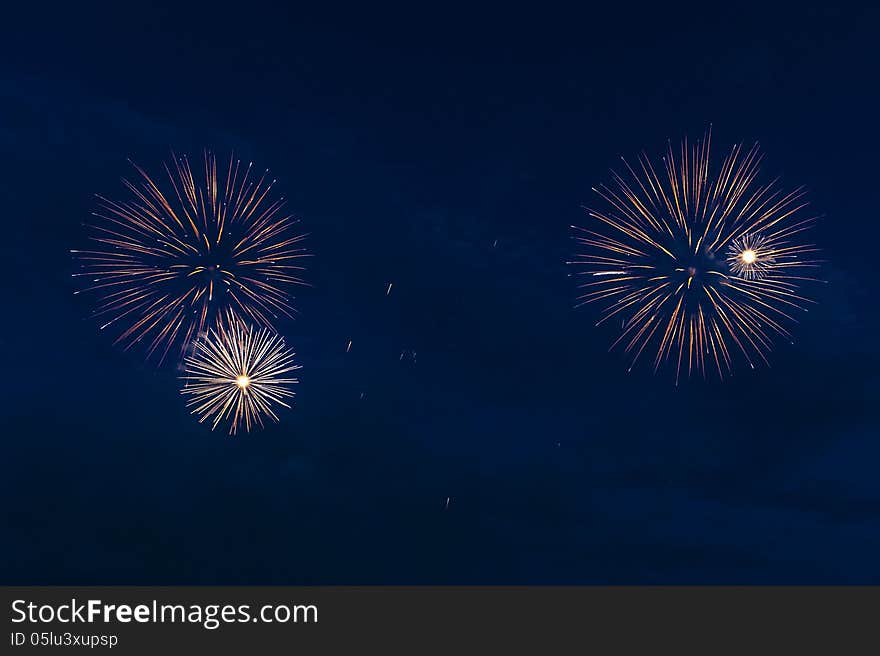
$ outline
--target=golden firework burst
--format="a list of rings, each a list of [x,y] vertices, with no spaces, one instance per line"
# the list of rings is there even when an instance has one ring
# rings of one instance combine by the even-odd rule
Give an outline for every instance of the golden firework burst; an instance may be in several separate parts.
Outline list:
[[[793,313],[811,302],[797,290],[818,264],[815,246],[799,241],[817,217],[806,213],[807,203],[803,187],[786,193],[773,182],[758,183],[760,156],[757,144],[746,150],[739,144],[728,153],[717,172],[710,170],[710,131],[691,147],[685,138],[677,158],[670,143],[660,173],[644,153],[634,167],[623,159],[627,175],[612,174],[612,184],[594,188],[606,207],[586,210],[597,223],[596,229],[573,226],[576,241],[584,250],[569,263],[576,266],[581,277],[579,303],[604,303],[597,325],[618,317],[623,328],[611,348],[621,346],[630,357],[630,370],[645,351],[652,348],[654,371],[672,359],[677,383],[683,370],[705,372],[710,366],[722,377],[731,372],[737,353],[753,368],[758,360],[767,363],[773,335],[791,339],[786,325],[794,321]]]
[[[266,328],[257,329],[231,316],[195,340],[192,345],[192,353],[185,357],[183,395],[190,397],[186,404],[201,422],[211,419],[213,429],[223,422],[229,422],[229,433],[235,435],[242,426],[248,432],[256,425],[263,426],[263,418],[268,417],[278,422],[275,406],[291,407],[287,401],[295,397],[291,386],[299,382],[289,374],[301,367],[294,363],[294,352],[286,347],[283,338]]]
[[[99,299],[94,315],[102,321],[101,329],[116,329],[116,342],[127,348],[144,342],[148,358],[157,354],[161,363],[176,343],[182,351],[195,336],[209,329],[224,312],[232,311],[258,325],[269,328],[280,315],[291,317],[295,311],[289,294],[292,286],[305,284],[300,275],[302,258],[309,256],[300,245],[305,236],[294,231],[295,220],[284,211],[284,198],[273,198],[273,183],[266,172],[256,175],[252,166],[230,156],[228,164],[220,167],[213,153],[205,152],[203,168],[197,175],[186,156],[174,157],[171,165],[165,164],[166,179],[153,179],[136,164],[137,182],[122,180],[131,197],[117,202],[98,195],[97,221],[90,226],[93,249],[72,251],[81,268],[73,276],[87,281],[84,291],[94,292]]]

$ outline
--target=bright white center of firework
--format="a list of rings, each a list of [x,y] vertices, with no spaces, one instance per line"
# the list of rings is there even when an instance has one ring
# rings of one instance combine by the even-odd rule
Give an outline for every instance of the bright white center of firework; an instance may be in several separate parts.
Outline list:
[[[741,252],[741,257],[742,261],[746,264],[752,264],[756,261],[757,257],[756,252],[752,249],[748,249]]]
[[[250,383],[250,378],[246,375],[241,375],[236,378],[236,384],[239,388],[243,389],[247,388]]]

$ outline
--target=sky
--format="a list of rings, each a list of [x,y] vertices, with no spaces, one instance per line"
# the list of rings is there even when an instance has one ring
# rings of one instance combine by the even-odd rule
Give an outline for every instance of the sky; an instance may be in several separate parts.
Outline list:
[[[417,7],[330,13],[258,3],[163,9],[128,3],[91,13],[81,7],[13,9],[0,40],[0,253],[2,257],[0,448],[0,583],[13,584],[733,584],[880,583],[880,466],[876,183],[880,94],[876,71],[878,10],[705,8],[701,13],[606,7],[578,13]],[[118,349],[90,316],[90,299],[76,294],[70,250],[83,247],[96,194],[121,196],[131,160],[155,172],[173,151],[198,156],[205,147],[269,167],[308,236],[310,288],[296,290],[297,319],[277,326],[302,363],[295,407],[266,429],[232,438],[194,420],[180,396],[179,370]],[[565,262],[573,253],[570,225],[588,222],[582,207],[622,156],[660,155],[668,140],[700,137],[710,124],[718,149],[757,140],[765,154],[762,172],[787,187],[804,185],[821,220],[812,234],[826,261],[810,294],[817,302],[794,329],[794,343],[777,344],[769,367],[739,368],[732,380],[682,382],[643,366],[630,373],[590,308],[574,309],[577,292]]]

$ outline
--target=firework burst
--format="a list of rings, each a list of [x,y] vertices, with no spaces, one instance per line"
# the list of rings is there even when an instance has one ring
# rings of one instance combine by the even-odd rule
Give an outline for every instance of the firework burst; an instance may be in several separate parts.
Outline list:
[[[229,422],[229,433],[234,436],[242,426],[248,432],[256,425],[263,426],[263,418],[268,417],[277,422],[274,406],[291,407],[287,402],[295,396],[291,386],[299,381],[289,375],[301,366],[294,364],[294,352],[287,348],[282,338],[267,328],[257,329],[233,317],[228,321],[219,320],[217,328],[212,328],[192,343],[192,351],[184,360],[184,384],[182,395],[190,397],[186,404],[201,422],[211,419],[213,431],[221,422]]]
[[[754,235],[744,235],[733,240],[728,248],[727,263],[732,274],[750,280],[762,278],[770,274],[777,265],[777,258],[786,258],[795,263],[797,258],[793,256],[786,256],[784,249],[774,249],[768,239],[759,233]]]
[[[787,192],[777,188],[777,181],[758,183],[760,156],[757,144],[746,150],[738,144],[726,156],[717,172],[710,170],[710,133],[691,146],[684,140],[677,158],[670,143],[660,171],[643,153],[633,167],[624,159],[625,175],[612,174],[612,184],[594,188],[604,207],[586,210],[596,223],[595,230],[574,226],[576,241],[582,250],[572,262],[581,281],[578,304],[597,303],[604,305],[597,324],[619,319],[623,328],[611,348],[620,347],[628,354],[631,369],[646,351],[652,352],[654,372],[666,363],[674,364],[676,384],[683,372],[716,370],[721,378],[732,372],[735,359],[742,358],[752,367],[767,360],[775,336],[790,339],[787,326],[795,321],[794,314],[811,302],[797,291],[818,264],[815,247],[800,240],[817,218],[807,213],[804,188]]]
[[[187,157],[174,157],[171,165],[165,164],[165,179],[153,179],[136,164],[137,182],[122,180],[130,195],[127,200],[114,201],[98,195],[98,209],[93,214],[98,220],[91,226],[93,249],[72,251],[81,268],[74,276],[87,281],[84,290],[94,292],[99,299],[94,315],[102,321],[101,329],[116,329],[116,341],[127,349],[142,342],[149,358],[157,354],[161,363],[176,344],[182,351],[195,337],[215,324],[218,316],[230,311],[262,327],[272,327],[279,316],[291,317],[295,311],[289,296],[291,286],[306,284],[300,277],[302,258],[309,256],[300,245],[305,236],[294,231],[295,220],[284,212],[284,198],[272,199],[273,180],[231,157],[227,165],[219,165],[213,153],[205,152],[203,167],[194,172]]]

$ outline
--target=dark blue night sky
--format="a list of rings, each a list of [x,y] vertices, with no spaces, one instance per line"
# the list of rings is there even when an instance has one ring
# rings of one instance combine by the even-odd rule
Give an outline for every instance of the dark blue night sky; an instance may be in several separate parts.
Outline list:
[[[877,275],[880,84],[877,76],[879,12],[827,9],[643,11],[631,6],[567,13],[463,10],[437,6],[328,15],[256,2],[163,10],[132,2],[101,12],[46,7],[6,17],[0,62],[0,153],[2,425],[0,583],[42,584],[715,583],[880,583],[880,467]],[[115,348],[89,317],[89,300],[73,294],[71,248],[82,247],[95,193],[119,195],[128,157],[155,171],[173,150],[198,155],[206,146],[269,166],[310,236],[312,288],[298,292],[299,319],[279,326],[303,364],[295,409],[264,431],[231,438],[197,423],[183,407],[176,372]],[[729,382],[674,383],[644,366],[630,374],[590,308],[574,310],[569,225],[587,221],[581,208],[621,155],[660,154],[668,139],[700,136],[710,123],[718,147],[758,140],[766,155],[763,171],[789,187],[804,184],[822,220],[813,235],[828,262],[811,294],[820,302],[795,329],[795,343],[778,345],[770,369],[742,370]]]

